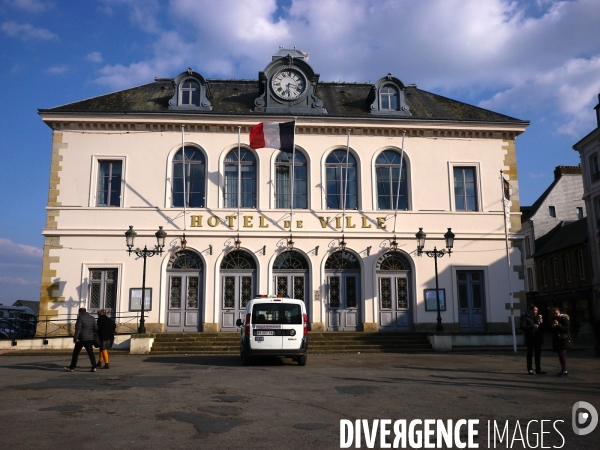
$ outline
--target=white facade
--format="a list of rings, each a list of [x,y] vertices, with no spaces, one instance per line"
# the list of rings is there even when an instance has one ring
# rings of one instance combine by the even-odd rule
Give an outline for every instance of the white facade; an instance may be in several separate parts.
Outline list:
[[[258,122],[290,120],[289,115],[247,112],[222,114],[214,92],[212,111],[158,110],[151,113],[81,110],[81,105],[40,111],[43,120],[53,129],[54,137],[45,249],[40,316],[73,317],[81,305],[93,310],[107,306],[117,318],[140,314],[130,311],[130,288],[141,288],[143,260],[127,253],[124,233],[132,225],[137,233],[135,247],[154,247],[159,225],[168,233],[164,253],[147,259],[146,287],[152,289],[152,306],[145,321],[149,331],[236,331],[235,322],[249,296],[284,293],[305,298],[312,330],[423,331],[434,329],[438,312],[426,310],[425,289],[435,289],[434,260],[425,256],[417,257],[415,233],[421,228],[427,233],[426,250],[444,248],[444,234],[450,227],[456,236],[453,253],[438,259],[439,287],[445,290],[446,309],[440,313],[446,331],[510,331],[510,302],[524,298],[520,251],[518,186],[514,140],[528,125],[513,118],[507,121],[421,118],[407,88],[406,102],[413,116],[366,115],[354,117],[324,113],[296,117],[295,151],[305,157],[307,207],[294,209],[290,228],[290,208],[278,208],[276,195],[283,187],[276,168],[279,149],[249,149],[248,132]],[[174,157],[182,148],[182,124],[184,146],[199,151],[204,161],[203,207],[174,207]],[[238,208],[225,206],[228,187],[225,178],[227,155],[237,154],[239,129],[242,149],[255,158],[256,205]],[[405,157],[407,210],[382,209],[378,201],[378,157],[387,149]],[[346,153],[349,133],[349,152],[356,162],[356,209],[328,208],[327,198],[334,191],[327,158],[337,149]],[[99,207],[99,179],[109,163],[121,170],[117,205]],[[509,240],[511,267],[507,266],[500,170],[513,187]],[[462,188],[454,177],[464,168],[475,177],[473,210],[456,203]],[[297,266],[282,264],[282,255],[291,250]],[[171,265],[182,266],[181,251],[191,259],[178,270]],[[332,110],[326,100],[323,109]]]

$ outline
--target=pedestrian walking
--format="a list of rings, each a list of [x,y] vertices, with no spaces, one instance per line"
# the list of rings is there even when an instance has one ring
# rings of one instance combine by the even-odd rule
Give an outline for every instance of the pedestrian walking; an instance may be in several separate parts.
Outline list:
[[[86,312],[86,308],[81,307],[78,312],[78,317],[76,321],[74,338],[73,338],[75,345],[70,366],[64,368],[65,371],[73,372],[77,364],[79,354],[82,348],[85,348],[89,357],[92,366],[91,368],[91,372],[96,372],[96,362],[93,350],[93,343],[94,333],[97,332],[97,324],[93,317]]]
[[[521,316],[520,323],[520,327],[524,332],[525,342],[527,350],[527,355],[526,359],[527,365],[527,370],[529,375],[533,375],[533,359],[535,355],[535,370],[536,374],[545,374],[548,372],[541,370],[541,349],[543,342],[544,333],[542,325],[543,323],[543,316],[538,314],[538,308],[534,305],[530,305],[528,310]]]
[[[99,360],[97,364],[97,368],[110,369],[109,360],[108,349],[112,348],[116,328],[116,324],[111,318],[106,315],[106,310],[103,309],[98,311],[98,317],[97,321],[98,333],[100,341],[100,349]],[[104,366],[102,365],[104,361]]]
[[[568,375],[567,366],[567,350],[572,350],[573,347],[570,330],[570,319],[568,315],[562,314],[559,308],[553,308],[552,311],[553,315],[552,330],[553,335],[552,342],[553,350],[557,352],[561,366],[561,371],[557,375],[563,377]]]

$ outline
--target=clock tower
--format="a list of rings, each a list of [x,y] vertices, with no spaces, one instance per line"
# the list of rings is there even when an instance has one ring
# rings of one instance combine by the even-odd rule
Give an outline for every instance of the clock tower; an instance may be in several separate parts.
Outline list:
[[[260,94],[254,101],[255,106],[254,111],[258,112],[284,114],[327,114],[327,110],[323,106],[323,101],[317,97],[316,93],[319,77],[307,62],[308,53],[294,49],[281,49],[273,57],[272,62],[259,75],[259,89]]]

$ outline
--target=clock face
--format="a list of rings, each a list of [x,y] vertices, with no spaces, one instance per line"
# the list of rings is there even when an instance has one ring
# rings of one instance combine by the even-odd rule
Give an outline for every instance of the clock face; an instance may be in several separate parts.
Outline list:
[[[283,68],[272,77],[271,82],[272,90],[275,95],[281,99],[287,101],[294,100],[300,97],[306,89],[306,79],[303,73],[296,69],[290,68]]]

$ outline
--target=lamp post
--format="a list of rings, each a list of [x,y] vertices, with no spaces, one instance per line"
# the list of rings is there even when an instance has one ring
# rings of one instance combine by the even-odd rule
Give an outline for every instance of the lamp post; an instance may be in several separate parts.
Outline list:
[[[162,254],[167,234],[160,225],[158,230],[155,234],[157,240],[157,244],[152,250],[148,250],[146,245],[142,251],[138,248],[133,250],[134,241],[137,234],[133,229],[133,226],[129,226],[129,229],[125,233],[129,257],[133,251],[138,257],[143,257],[143,275],[141,301],[141,315],[138,329],[138,333],[142,334],[146,334],[145,323],[145,290],[146,268],[146,258]]]
[[[429,251],[424,250],[426,235],[423,231],[423,228],[419,228],[419,230],[416,234],[417,242],[417,255],[420,256],[424,253],[429,257],[434,257],[435,273],[436,296],[437,310],[437,320],[436,331],[443,331],[440,307],[438,275],[437,259],[443,257],[446,253],[450,256],[451,255],[455,236],[450,227],[444,235],[446,245],[446,249],[438,250],[435,245],[433,250]]]

